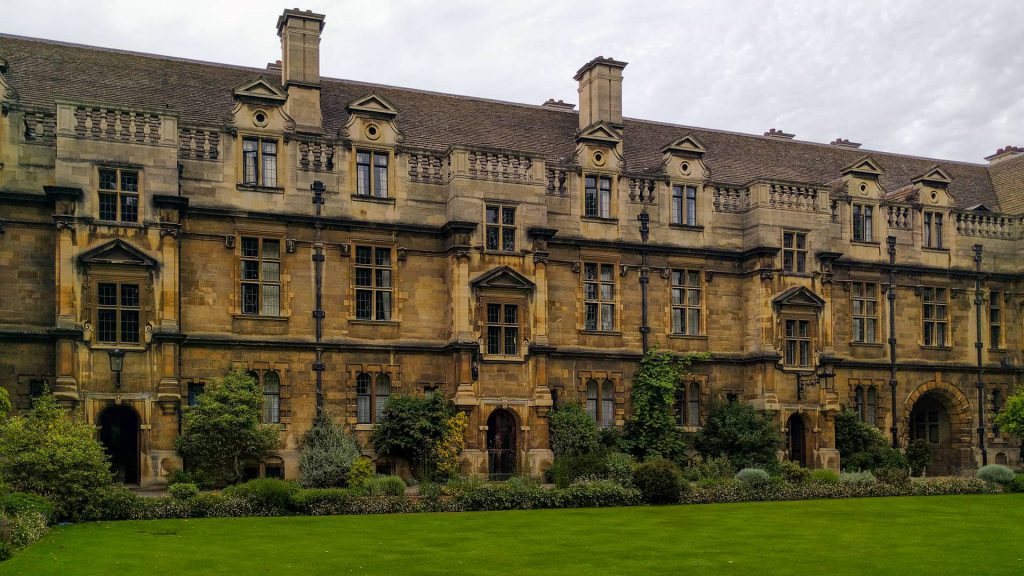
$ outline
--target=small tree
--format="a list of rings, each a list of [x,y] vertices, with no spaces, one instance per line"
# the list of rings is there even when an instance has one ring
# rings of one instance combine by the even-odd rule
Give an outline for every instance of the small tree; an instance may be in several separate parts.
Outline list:
[[[682,455],[686,447],[685,437],[676,424],[674,416],[674,405],[677,391],[682,384],[681,379],[695,359],[708,358],[707,354],[678,355],[654,349],[645,354],[634,379],[631,395],[633,414],[626,426],[626,436],[636,456],[641,459],[656,457],[676,459]]]
[[[460,411],[448,416],[444,422],[444,430],[442,436],[432,447],[432,457],[435,480],[442,481],[456,478],[459,473],[459,459],[464,447],[465,432],[468,427],[468,418],[466,414]]]
[[[700,453],[706,457],[727,457],[736,468],[770,468],[776,463],[776,451],[781,444],[778,432],[768,417],[759,413],[750,405],[740,402],[729,402],[713,401],[709,408],[707,420],[704,427],[696,436],[695,446]]]
[[[377,454],[403,458],[409,462],[411,468],[419,475],[432,473],[432,459],[434,447],[444,437],[447,420],[452,414],[444,398],[437,393],[427,397],[393,395],[384,406],[382,416],[373,432],[371,439]]]
[[[304,435],[301,443],[302,449],[299,459],[300,483],[305,488],[321,488],[347,485],[349,472],[353,464],[362,454],[358,441],[348,433],[343,425],[338,425],[325,418],[314,424]]]
[[[89,425],[60,408],[53,396],[46,394],[35,399],[32,408],[21,415],[0,421],[0,477],[15,490],[34,493],[49,498],[53,503],[57,517],[76,521],[96,517],[97,496],[110,485],[111,477],[107,456],[102,446],[94,437],[95,430]]]
[[[548,416],[549,428],[549,442],[553,452],[556,457],[578,456],[595,451],[598,447],[598,432],[596,422],[583,409],[577,402],[568,402],[562,404],[550,412]]]
[[[176,448],[188,462],[189,466],[206,474],[217,483],[231,483],[241,479],[245,460],[259,460],[279,443],[279,426],[261,423],[262,392],[256,379],[241,370],[237,370],[213,381],[199,398],[196,406],[187,409],[183,418],[184,430],[175,442]]]
[[[1024,439],[1024,387],[1020,387],[1013,395],[1009,396],[996,417],[996,422],[1001,430]]]
[[[837,415],[835,420],[836,440],[836,449],[840,452],[843,468],[849,471],[873,471],[888,468],[895,468],[907,470],[909,466],[906,459],[900,451],[891,447],[883,434],[876,428],[862,422],[856,412],[849,410],[844,410]]]

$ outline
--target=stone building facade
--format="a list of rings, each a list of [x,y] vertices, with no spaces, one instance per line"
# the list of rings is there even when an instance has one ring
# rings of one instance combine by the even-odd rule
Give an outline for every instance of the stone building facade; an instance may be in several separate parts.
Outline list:
[[[555,402],[580,402],[602,426],[622,426],[630,412],[630,383],[646,340],[664,350],[711,353],[680,386],[679,425],[699,429],[712,397],[746,402],[771,415],[787,443],[782,455],[812,467],[838,468],[833,418],[844,405],[902,444],[922,437],[936,453],[933,473],[967,471],[984,461],[1017,464],[1018,445],[994,428],[991,418],[1021,379],[1024,215],[1024,150],[1008,146],[979,165],[868,151],[844,139],[825,144],[800,141],[778,130],[757,136],[623,118],[623,62],[599,56],[578,70],[579,109],[560,101],[531,106],[331,79],[318,74],[323,15],[287,9],[277,21],[283,59],[260,70],[0,35],[0,381],[20,408],[46,387],[96,427],[124,481],[159,485],[181,462],[173,448],[183,410],[211,379],[237,366],[254,372],[265,388],[264,419],[281,424],[281,449],[251,472],[296,477],[298,442],[319,409],[367,437],[382,405],[394,394],[443,393],[470,416],[463,470],[476,474],[540,473],[551,461],[545,417]],[[641,278],[647,279],[647,327],[643,326]],[[111,351],[124,352],[122,371],[112,372]]]

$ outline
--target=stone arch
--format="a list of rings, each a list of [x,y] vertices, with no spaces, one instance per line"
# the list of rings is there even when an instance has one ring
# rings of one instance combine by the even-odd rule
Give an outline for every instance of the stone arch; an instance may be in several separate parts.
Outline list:
[[[937,406],[939,411],[929,413],[938,415],[938,445],[933,436],[929,438],[932,448],[932,462],[928,470],[928,474],[955,474],[966,468],[974,467],[972,445],[972,415],[970,400],[960,389],[949,383],[937,379],[918,386],[907,398],[904,404],[900,435],[902,444],[907,447],[912,437],[912,416],[919,403],[922,410],[929,410],[928,406]],[[935,434],[934,427],[928,435]]]
[[[962,391],[952,384],[943,381],[933,380],[918,386],[907,398],[904,404],[902,417],[903,429],[900,434],[906,444],[909,438],[908,428],[911,413],[918,400],[927,393],[933,392],[942,399],[949,416],[951,432],[955,438],[965,440],[970,445],[972,421],[970,401]]]

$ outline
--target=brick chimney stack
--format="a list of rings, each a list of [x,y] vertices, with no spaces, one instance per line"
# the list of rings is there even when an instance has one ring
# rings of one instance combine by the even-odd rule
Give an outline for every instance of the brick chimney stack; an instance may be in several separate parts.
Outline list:
[[[277,33],[281,40],[282,53],[281,70],[281,82],[290,95],[285,106],[286,111],[296,122],[296,130],[308,132],[322,132],[322,115],[320,103],[319,47],[325,16],[308,11],[296,9],[286,9],[277,21]]]
[[[622,128],[622,71],[628,63],[600,56],[581,67],[573,78],[579,82],[579,129],[582,130],[597,122],[604,121],[618,128]]]

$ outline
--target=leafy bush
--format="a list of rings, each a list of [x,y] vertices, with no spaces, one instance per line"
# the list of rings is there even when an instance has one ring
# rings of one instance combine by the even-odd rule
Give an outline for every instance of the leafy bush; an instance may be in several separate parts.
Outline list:
[[[839,475],[834,471],[827,469],[818,469],[811,471],[810,480],[812,483],[823,484],[835,484],[839,482]]]
[[[94,437],[95,430],[81,419],[75,418],[60,407],[52,395],[44,395],[34,401],[32,408],[23,414],[0,421],[0,475],[13,490],[34,493],[45,497],[53,503],[57,517],[74,521],[94,517],[97,513],[96,504],[97,496],[108,487],[111,480],[107,457],[102,446]]]
[[[437,480],[446,480],[458,476],[460,456],[464,448],[465,432],[468,427],[468,416],[463,412],[459,411],[447,417],[444,422],[442,436],[432,447],[433,477]]]
[[[175,441],[176,448],[193,467],[207,475],[216,483],[222,484],[236,481],[242,477],[244,461],[249,460],[259,460],[279,443],[279,425],[261,423],[262,389],[256,379],[241,370],[237,370],[213,381],[198,398],[197,404],[185,410],[183,418],[183,432]]]
[[[996,421],[1001,431],[1021,437],[1024,437],[1024,387],[1018,387],[1015,393],[1008,397],[996,417]]]
[[[318,488],[342,486],[347,485],[349,471],[355,461],[361,457],[361,449],[357,440],[347,432],[344,426],[335,424],[324,418],[311,427],[304,435],[301,442],[302,449],[299,457],[300,485],[306,488]]]
[[[839,483],[847,485],[859,485],[863,486],[876,484],[878,479],[869,471],[862,471],[860,472],[845,472],[839,475]]]
[[[880,468],[874,471],[874,475],[878,481],[887,484],[901,486],[908,484],[910,481],[910,469],[906,468]]]
[[[0,540],[0,562],[8,560],[14,555],[14,550],[13,546],[2,540]]]
[[[424,482],[419,485],[418,495],[422,498],[430,500],[435,500],[441,497],[443,493],[442,487],[440,484],[433,482]]]
[[[214,485],[211,479],[204,472],[197,470],[186,471],[182,469],[178,469],[171,472],[168,477],[168,486],[172,486],[176,484],[187,483],[195,484],[202,489],[212,489]]]
[[[319,489],[300,489],[293,496],[293,504],[298,513],[309,515],[323,515],[340,514],[350,506],[354,496],[350,490],[338,488],[323,488]]]
[[[735,474],[735,479],[748,487],[761,487],[767,485],[770,481],[769,474],[764,470],[756,468],[744,468]]]
[[[124,520],[142,517],[141,509],[144,505],[144,499],[123,486],[117,486],[109,486],[101,492],[97,499],[95,508],[97,513],[85,519],[92,520]]]
[[[374,476],[374,471],[372,462],[366,458],[359,458],[353,464],[349,471],[348,478],[348,486],[351,488],[363,488]]]
[[[605,477],[619,484],[624,487],[629,487],[633,486],[633,470],[635,465],[635,461],[630,455],[622,453],[610,453],[604,458],[605,472]]]
[[[776,461],[776,451],[781,443],[777,430],[768,417],[759,413],[751,406],[742,402],[727,402],[715,401],[710,404],[706,425],[696,436],[695,447],[705,457],[727,457],[733,465],[741,468],[754,467],[767,468],[773,466]]]
[[[811,471],[795,462],[789,461],[783,461],[778,464],[777,469],[778,473],[783,479],[792,484],[802,484],[810,479]]]
[[[224,490],[223,495],[229,499],[234,498],[246,501],[260,507],[282,513],[292,509],[293,505],[293,498],[298,489],[296,485],[290,482],[271,478],[261,478],[230,486]]]
[[[1017,474],[1014,478],[1012,482],[1007,486],[1011,492],[1020,493],[1024,493],[1024,474]]]
[[[171,497],[178,500],[186,500],[199,494],[199,489],[197,485],[192,483],[179,483],[168,486],[168,491]]]
[[[4,492],[0,491],[0,512],[4,513],[9,516],[18,515],[25,511],[35,511],[40,513],[49,521],[54,520],[54,506],[50,501],[43,497],[32,493],[16,492]]]
[[[724,456],[706,458],[700,455],[698,455],[688,461],[685,468],[682,471],[684,478],[691,481],[714,480],[719,480],[730,479],[734,476],[736,471],[733,466],[728,457]]]
[[[640,491],[645,501],[652,504],[661,504],[678,503],[682,487],[681,475],[677,467],[669,460],[662,458],[658,458],[640,463],[634,471],[634,484]]]
[[[577,479],[586,477],[593,478],[604,477],[607,469],[605,460],[601,455],[593,453],[579,455],[556,457],[550,469],[549,480],[554,483],[560,488],[565,488]]]
[[[538,485],[518,478],[513,478],[505,482],[482,484],[459,491],[456,496],[456,500],[460,509],[468,511],[503,510],[551,508],[554,491],[545,490]]]
[[[367,493],[372,496],[379,495],[400,496],[404,496],[407,486],[405,482],[397,476],[382,476],[384,477],[375,478],[369,481],[366,486]]]
[[[862,422],[856,412],[849,410],[844,410],[837,415],[835,420],[836,438],[836,447],[841,455],[843,469],[847,471],[867,470],[871,471],[883,468],[907,468],[909,464],[903,454],[890,446],[888,441],[878,429]]]
[[[922,439],[911,441],[907,448],[905,457],[912,475],[920,477],[931,463],[931,449],[928,443]]]
[[[398,457],[407,460],[413,470],[430,476],[433,471],[422,469],[426,465],[431,464],[432,454],[435,446],[443,439],[446,429],[446,423],[452,413],[445,400],[439,393],[428,396],[418,397],[399,395],[392,396],[384,406],[381,419],[377,424],[371,437],[372,444],[379,455]]]
[[[639,490],[627,487],[613,480],[598,480],[577,482],[565,489],[550,491],[552,497],[551,501],[552,507],[562,508],[632,506],[642,503],[642,496]]]
[[[45,534],[48,529],[47,517],[42,512],[32,509],[26,509],[15,515],[9,517],[8,535],[7,540],[9,544],[16,548],[22,548],[38,540]]]
[[[979,468],[976,474],[977,477],[988,482],[1003,485],[1007,485],[1014,481],[1015,475],[1011,469],[1005,466],[996,464],[991,464]]]
[[[595,421],[583,409],[580,405],[574,402],[568,402],[560,405],[549,413],[548,418],[550,446],[556,458],[586,455],[596,451],[598,447],[598,429]]]
[[[752,488],[734,480],[719,482],[709,486],[698,486],[682,496],[683,503],[725,503],[755,501],[774,501],[894,496],[914,496],[984,494],[996,492],[994,486],[977,478],[953,477],[941,477],[912,482],[902,486],[878,483],[869,484],[861,483],[848,484],[836,482],[811,482],[797,485],[782,483],[770,483],[762,487]]]
[[[625,434],[636,456],[645,459],[656,457],[678,459],[686,450],[686,438],[676,423],[674,406],[677,390],[686,371],[695,359],[708,357],[707,354],[680,355],[653,349],[644,354],[634,378],[631,393],[633,412],[625,427]]]

